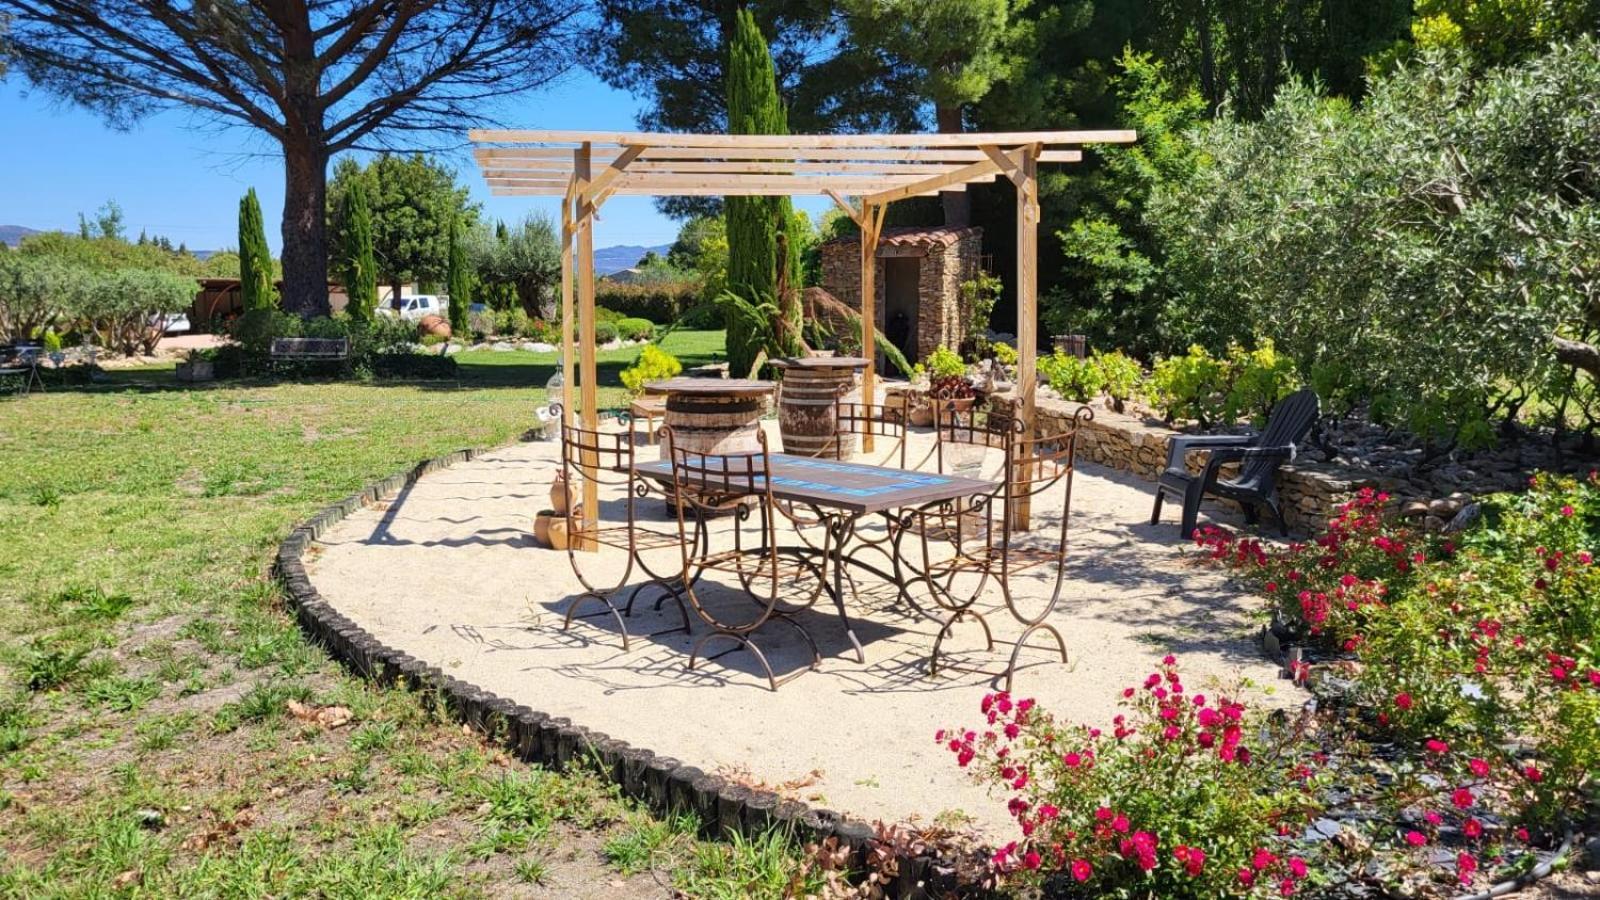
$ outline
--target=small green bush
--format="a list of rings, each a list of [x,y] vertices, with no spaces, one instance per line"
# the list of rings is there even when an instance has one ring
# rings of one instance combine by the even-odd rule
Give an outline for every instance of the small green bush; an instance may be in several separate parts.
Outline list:
[[[1299,383],[1298,373],[1292,359],[1278,353],[1271,339],[1263,339],[1254,351],[1246,351],[1237,343],[1229,348],[1228,362],[1233,380],[1224,403],[1223,417],[1231,422],[1247,414],[1258,427],[1263,425],[1275,404],[1295,390]]]
[[[519,307],[498,311],[493,314],[494,319],[493,328],[494,334],[501,336],[510,336],[522,334],[528,328],[529,316]]]
[[[926,361],[927,369],[932,377],[941,377],[945,378],[962,376],[966,375],[966,364],[956,352],[944,346],[939,346],[929,355]]]
[[[1203,347],[1194,344],[1185,355],[1157,359],[1148,383],[1148,400],[1162,411],[1169,422],[1181,419],[1195,419],[1203,428],[1221,420],[1228,388],[1226,362],[1215,358]]]
[[[1122,403],[1133,396],[1143,377],[1142,369],[1137,361],[1119,351],[1104,353],[1095,351],[1090,359],[1101,374],[1106,394],[1120,407]]]
[[[639,340],[648,341],[653,339],[655,335],[655,324],[648,319],[640,318],[625,318],[615,323],[620,337],[626,340]]]
[[[631,394],[636,396],[642,393],[644,384],[653,381],[674,377],[682,372],[682,366],[679,360],[656,345],[652,344],[643,347],[633,366],[623,370],[619,375],[623,384]]]
[[[597,320],[595,324],[595,339],[598,344],[605,344],[617,340],[618,336],[618,328],[616,323],[602,320]]]
[[[1058,349],[1050,356],[1038,361],[1038,367],[1052,388],[1065,399],[1081,403],[1087,402],[1098,396],[1106,385],[1106,379],[1100,368],[1092,360],[1082,359]]]

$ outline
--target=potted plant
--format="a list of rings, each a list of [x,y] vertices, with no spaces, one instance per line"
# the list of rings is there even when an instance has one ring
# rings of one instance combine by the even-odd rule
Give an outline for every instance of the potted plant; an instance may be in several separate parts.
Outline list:
[[[175,370],[177,381],[190,383],[211,381],[215,379],[214,365],[215,354],[209,350],[191,349],[185,357],[185,361],[178,364]]]

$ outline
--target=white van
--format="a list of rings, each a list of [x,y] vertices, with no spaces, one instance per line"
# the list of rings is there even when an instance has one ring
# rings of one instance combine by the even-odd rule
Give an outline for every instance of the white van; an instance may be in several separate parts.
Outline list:
[[[390,303],[382,306],[381,311],[386,314],[408,320],[419,320],[428,315],[435,314],[448,319],[448,302],[437,295],[420,294],[402,298],[401,306],[398,310]]]

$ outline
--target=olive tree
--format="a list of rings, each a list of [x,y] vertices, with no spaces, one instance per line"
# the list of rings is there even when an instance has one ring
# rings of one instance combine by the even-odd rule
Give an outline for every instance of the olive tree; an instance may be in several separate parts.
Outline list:
[[[1476,72],[1460,57],[1437,52],[1376,81],[1360,110],[1301,85],[1289,85],[1256,124],[1222,119],[1194,134],[1211,159],[1189,179],[1157,189],[1147,215],[1167,252],[1165,283],[1211,335],[1272,337],[1333,400],[1370,400],[1375,415],[1434,435],[1486,442],[1494,415],[1507,416],[1569,366],[1600,376],[1600,371],[1600,203],[1600,42],[1587,38],[1517,66]]]

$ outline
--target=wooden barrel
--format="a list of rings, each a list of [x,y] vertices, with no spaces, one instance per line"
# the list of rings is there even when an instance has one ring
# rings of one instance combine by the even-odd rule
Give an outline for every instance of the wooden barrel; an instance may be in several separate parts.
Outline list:
[[[841,400],[859,401],[860,392],[855,380],[855,368],[808,365],[790,367],[785,370],[779,398],[779,423],[784,453],[812,457],[848,457],[856,451],[857,438],[855,434],[836,435],[838,405]],[[841,444],[836,451],[835,440]]]
[[[670,460],[673,440],[686,450],[710,454],[730,454],[751,453],[759,450],[759,421],[768,399],[764,396],[723,396],[700,394],[668,394],[663,420],[672,429],[662,442],[662,459]]]

